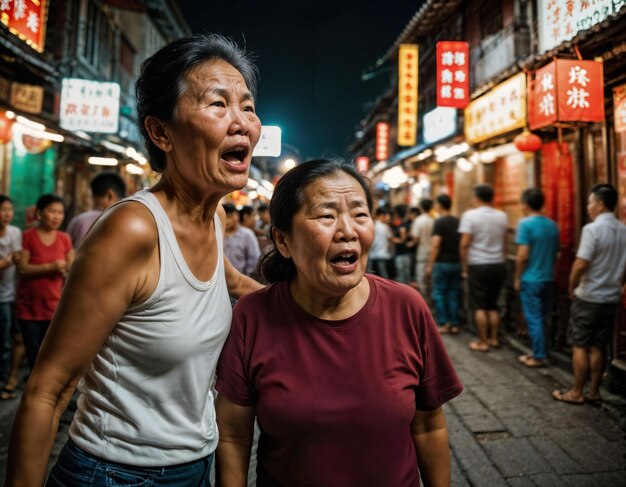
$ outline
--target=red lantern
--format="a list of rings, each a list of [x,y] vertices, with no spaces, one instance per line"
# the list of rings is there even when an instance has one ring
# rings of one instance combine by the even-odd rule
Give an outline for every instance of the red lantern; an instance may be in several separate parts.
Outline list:
[[[13,120],[7,118],[5,112],[0,112],[0,144],[6,144],[10,139],[11,141]]]
[[[514,139],[514,144],[517,149],[524,152],[535,152],[539,150],[542,145],[542,141],[540,137],[525,129],[521,134],[517,135]]]

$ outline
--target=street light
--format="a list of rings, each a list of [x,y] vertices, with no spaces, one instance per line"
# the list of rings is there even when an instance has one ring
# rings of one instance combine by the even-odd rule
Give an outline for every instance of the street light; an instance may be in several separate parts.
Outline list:
[[[287,158],[289,159],[285,159],[282,164],[285,170],[287,171],[293,169],[296,165],[296,161],[292,158]]]

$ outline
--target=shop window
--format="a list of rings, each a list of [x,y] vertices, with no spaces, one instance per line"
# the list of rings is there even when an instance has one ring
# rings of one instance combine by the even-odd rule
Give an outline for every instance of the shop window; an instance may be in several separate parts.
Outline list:
[[[80,58],[91,66],[96,66],[98,51],[97,47],[98,31],[98,8],[92,0],[81,0],[79,14],[79,40],[78,53]]]

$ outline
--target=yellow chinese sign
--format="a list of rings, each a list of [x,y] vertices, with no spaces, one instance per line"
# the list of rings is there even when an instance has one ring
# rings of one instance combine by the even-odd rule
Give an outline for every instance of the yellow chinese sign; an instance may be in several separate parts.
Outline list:
[[[414,44],[401,44],[399,48],[398,63],[399,74],[398,79],[398,114],[397,141],[399,146],[412,146],[416,144],[417,121],[418,97],[418,46]]]
[[[486,94],[471,102],[464,112],[465,116],[465,135],[468,143],[476,143],[521,127],[525,126],[527,113],[526,102],[526,77],[523,72],[500,84]]]

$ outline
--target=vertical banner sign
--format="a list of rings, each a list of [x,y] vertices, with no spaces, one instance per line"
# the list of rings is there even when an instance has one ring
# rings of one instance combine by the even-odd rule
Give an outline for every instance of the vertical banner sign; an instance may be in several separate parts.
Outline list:
[[[551,63],[546,66],[536,71],[535,78],[530,87],[531,92],[529,98],[529,128],[532,130],[553,124],[557,121],[557,107],[556,100],[557,96],[556,87],[556,67],[555,63]]]
[[[418,46],[414,44],[401,44],[399,48],[398,63],[399,72],[398,81],[398,113],[397,142],[399,146],[412,146],[416,144],[417,121],[418,95]]]
[[[389,124],[385,122],[378,122],[376,125],[376,159],[379,161],[383,161],[387,160],[388,156],[389,136]]]
[[[469,103],[469,44],[466,42],[454,41],[442,41],[437,43],[436,47],[437,57],[437,106],[442,107],[450,107],[462,109],[466,107]]]
[[[356,163],[357,169],[360,173],[364,174],[365,173],[369,170],[369,158],[365,156],[361,156],[356,158]]]
[[[569,121],[600,122],[604,120],[604,95],[603,62],[572,60],[559,60],[555,61],[557,68],[557,83],[558,117],[559,121]]]
[[[626,132],[626,84],[617,87],[613,89],[614,99],[614,108],[615,128],[615,132],[618,133]]]
[[[45,31],[47,12],[47,0],[0,0],[0,21],[7,26],[10,32],[18,37],[38,52],[43,52],[44,48]]]

